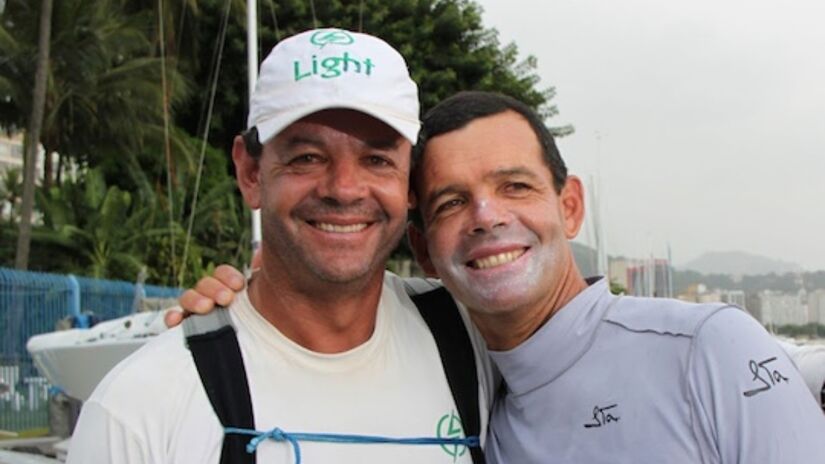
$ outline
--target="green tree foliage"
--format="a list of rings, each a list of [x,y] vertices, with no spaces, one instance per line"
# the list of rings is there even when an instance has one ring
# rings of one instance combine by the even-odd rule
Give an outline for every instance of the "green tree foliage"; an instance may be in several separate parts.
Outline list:
[[[400,51],[407,61],[413,77],[419,85],[423,113],[444,98],[462,90],[487,90],[503,92],[526,102],[548,119],[558,112],[552,102],[554,88],[540,86],[535,57],[520,58],[515,44],[501,46],[496,30],[483,27],[480,7],[474,2],[466,0],[374,0],[352,1],[330,0],[314,3],[317,27],[337,27],[366,32],[381,37]],[[223,53],[224,66],[219,81],[210,141],[215,146],[229,150],[233,137],[245,127],[247,106],[245,3],[232,2],[225,49]],[[311,3],[304,0],[260,0],[258,9],[259,19],[259,52],[262,59],[280,39],[314,27]],[[191,28],[197,35],[199,58],[193,62],[193,76],[199,87],[204,88],[207,82],[225,5],[225,0],[201,0],[198,7],[200,13]],[[194,99],[180,109],[178,121],[191,134],[202,134],[203,99]],[[571,126],[552,127],[556,136],[572,133]],[[205,95],[206,90],[195,93]]]
[[[149,266],[149,277],[152,282],[168,285],[191,285],[207,270],[217,264],[228,263],[240,267],[249,260],[250,250],[249,214],[238,193],[234,177],[228,173],[228,156],[223,151],[207,145],[204,154],[204,163],[199,195],[193,216],[192,211],[197,179],[197,165],[177,172],[179,186],[173,198],[175,215],[171,227],[176,243],[176,256],[171,256],[171,243],[172,237],[169,233],[155,234],[146,241],[146,249],[152,251],[146,255],[146,262]],[[148,177],[158,166],[151,164],[151,158],[146,157],[139,160],[131,175],[135,179],[137,192],[150,203],[161,205],[149,222],[159,228],[165,227],[169,230],[167,210],[169,197],[157,182],[151,183]],[[180,137],[183,145],[192,153],[199,153],[203,141],[181,132]],[[190,218],[192,224],[188,247],[187,240]]]
[[[703,284],[708,288],[713,289],[742,290],[748,293],[753,293],[763,290],[769,290],[790,293],[794,293],[802,289],[810,292],[819,289],[825,289],[825,271],[777,274],[773,273],[758,275],[746,275],[736,280],[731,275],[717,274],[702,274],[695,271],[684,270],[686,271],[673,271],[674,289],[677,293],[686,291],[690,285]]]
[[[626,294],[627,290],[624,286],[619,283],[615,281],[611,280],[610,283],[610,292],[615,295],[621,295]]]
[[[797,338],[806,338],[804,337],[819,338],[825,336],[825,325],[817,323],[809,323],[804,325],[784,325],[775,328],[775,333]]]
[[[22,176],[20,168],[8,168],[2,174],[0,178],[0,221],[5,221],[7,225],[12,226],[16,225],[17,217],[19,216],[20,200],[22,196]]]
[[[154,25],[150,11],[129,15],[125,13],[125,0],[63,0],[55,2],[52,22],[51,59],[48,81],[45,115],[41,142],[47,154],[54,153],[69,157],[82,166],[95,166],[124,152],[129,153],[147,146],[162,147],[164,139],[163,122],[163,93],[160,85],[162,60],[153,56],[153,46],[149,35]],[[0,48],[4,51],[0,66],[0,125],[7,128],[24,128],[27,115],[31,112],[33,74],[37,45],[37,3],[24,0],[8,0],[0,25]],[[186,97],[188,85],[180,74],[172,71],[167,76],[176,90],[172,103],[182,102]],[[177,150],[178,156],[186,156],[185,151]]]
[[[152,232],[145,229],[146,218],[152,213],[152,206],[136,204],[131,194],[113,186],[107,187],[100,169],[90,169],[79,180],[69,180],[60,186],[38,191],[38,209],[42,213],[43,225],[34,230],[34,240],[42,260],[55,259],[53,266],[60,270],[98,277],[107,277],[133,280],[142,267],[138,245],[143,237]]]
[[[178,190],[179,195],[174,197],[176,216],[170,224],[167,212],[169,198],[162,189],[148,180],[147,175],[152,170],[140,165],[138,156],[129,181],[121,182],[132,185],[128,190],[106,182],[101,167],[85,170],[76,178],[69,177],[61,185],[38,189],[37,203],[42,222],[33,230],[32,269],[129,280],[134,280],[142,268],[146,265],[149,282],[166,285],[191,285],[205,272],[217,264],[227,262],[240,266],[249,259],[249,217],[237,193],[234,179],[224,172],[225,154],[207,146],[204,172],[213,171],[224,175],[205,176],[202,180],[202,191],[192,223],[192,234],[186,247],[195,170],[179,170],[180,183],[191,188]],[[192,152],[199,141],[182,134],[182,143]],[[14,256],[11,247],[2,246],[0,252],[3,262],[7,262]],[[0,227],[0,236],[13,238],[12,227]],[[177,254],[172,257],[170,244],[173,237],[177,244]]]
[[[38,208],[43,223],[35,226],[32,268],[134,279],[141,266],[148,266],[149,283],[189,285],[214,264],[228,262],[239,266],[248,261],[249,218],[235,186],[229,153],[234,136],[246,126],[247,98],[245,1],[239,0],[190,0],[160,2],[164,9],[158,17],[158,2],[151,0],[61,0],[54,3],[52,47],[43,141],[46,151],[60,153],[62,165],[78,170],[76,178],[68,174],[64,186],[57,185],[38,192]],[[500,45],[496,31],[482,26],[480,6],[469,0],[333,0],[311,3],[304,0],[259,0],[259,46],[261,58],[282,38],[318,25],[359,30],[379,36],[402,51],[419,86],[423,112],[456,91],[471,89],[500,91],[525,101],[547,118],[554,116],[553,88],[540,86],[535,57],[520,57],[516,45]],[[0,127],[21,129],[30,108],[37,26],[37,1],[7,0],[0,27]],[[213,66],[219,53],[223,53],[207,147],[202,146]],[[161,74],[165,56],[171,122],[169,129],[171,163],[165,157],[164,102]],[[198,202],[193,206],[201,151],[206,154]],[[218,45],[227,4],[226,39],[222,50]],[[555,134],[570,133],[570,126],[554,127]],[[4,244],[14,232],[0,227]],[[0,246],[0,259],[7,264],[7,250]],[[167,188],[166,176],[171,176],[172,191]]]

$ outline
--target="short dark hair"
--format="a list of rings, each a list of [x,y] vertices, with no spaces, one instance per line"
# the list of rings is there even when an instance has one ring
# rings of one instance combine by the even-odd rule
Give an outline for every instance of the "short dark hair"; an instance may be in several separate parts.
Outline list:
[[[259,160],[263,150],[263,145],[260,143],[257,129],[254,125],[252,128],[246,130],[241,133],[241,137],[243,138],[246,150],[249,155],[254,159]]]
[[[554,187],[559,194],[567,181],[567,168],[557,148],[553,137],[538,114],[531,108],[519,100],[499,93],[480,91],[462,91],[446,99],[427,112],[424,117],[418,139],[412,153],[411,188],[415,188],[428,141],[437,136],[463,128],[476,119],[495,115],[508,111],[513,111],[521,115],[530,125],[538,140],[542,150],[542,157],[552,175]],[[411,219],[417,227],[423,227],[419,211],[411,211]]]

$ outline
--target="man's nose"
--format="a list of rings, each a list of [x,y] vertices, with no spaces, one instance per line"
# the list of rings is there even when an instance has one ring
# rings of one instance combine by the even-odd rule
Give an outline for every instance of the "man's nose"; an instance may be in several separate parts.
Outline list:
[[[337,203],[342,204],[350,204],[365,197],[367,189],[367,183],[363,176],[362,169],[357,160],[351,159],[344,159],[340,160],[335,160],[330,166],[323,181],[319,187],[319,195],[323,198],[333,200]]]
[[[504,226],[508,224],[510,216],[509,211],[499,202],[494,199],[488,198],[475,199],[471,204],[471,221],[470,234],[480,234],[493,231],[495,228]]]

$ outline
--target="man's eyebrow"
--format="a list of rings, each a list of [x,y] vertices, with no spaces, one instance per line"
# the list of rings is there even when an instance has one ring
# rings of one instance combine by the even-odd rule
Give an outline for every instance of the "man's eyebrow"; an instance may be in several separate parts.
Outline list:
[[[397,148],[402,142],[402,137],[398,136],[400,137],[388,138],[372,139],[364,141],[365,145],[373,149],[380,150],[389,150]]]
[[[287,140],[285,144],[287,148],[293,148],[297,146],[304,145],[310,145],[318,147],[323,147],[325,144],[321,139],[314,137],[303,135],[296,135],[291,137]]]
[[[384,138],[367,140],[363,141],[365,145],[372,149],[381,150],[389,150],[397,148],[401,143],[402,137],[397,137],[395,138]],[[318,147],[322,147],[326,145],[321,138],[313,137],[310,135],[296,135],[289,138],[285,143],[286,147],[291,148],[301,145],[310,145]]]
[[[494,171],[484,176],[487,179],[492,179],[494,180],[516,176],[525,177],[535,180],[539,180],[541,178],[532,170],[522,166],[516,166],[516,167],[501,169]]]
[[[532,180],[540,180],[540,176],[536,174],[533,170],[520,166],[515,167],[499,169],[485,175],[483,180],[498,180],[516,176],[522,177],[526,177]],[[425,200],[427,205],[431,205],[442,196],[460,193],[464,190],[457,184],[450,184],[434,191],[427,196]]]
[[[438,189],[429,194],[426,199],[426,205],[431,205],[442,196],[456,194],[463,190],[456,184],[452,184]]]

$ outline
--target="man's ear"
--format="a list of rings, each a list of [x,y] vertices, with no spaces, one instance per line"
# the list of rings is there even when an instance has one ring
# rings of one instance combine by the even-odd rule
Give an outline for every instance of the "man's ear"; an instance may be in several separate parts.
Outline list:
[[[250,208],[255,209],[260,207],[259,160],[255,159],[247,152],[244,141],[242,136],[238,135],[233,139],[232,158],[235,166],[236,178],[239,188],[245,201]]]
[[[418,205],[417,196],[411,182],[410,187],[408,191],[408,196],[407,207],[410,212],[414,214]]]
[[[428,277],[437,277],[437,274],[432,264],[427,247],[426,239],[422,231],[415,225],[411,222],[408,222],[407,234],[410,246],[417,263]]]
[[[580,179],[575,176],[568,176],[565,184],[559,196],[560,203],[564,221],[564,228],[566,239],[573,239],[578,233],[584,220],[585,209],[584,198],[584,190]]]

